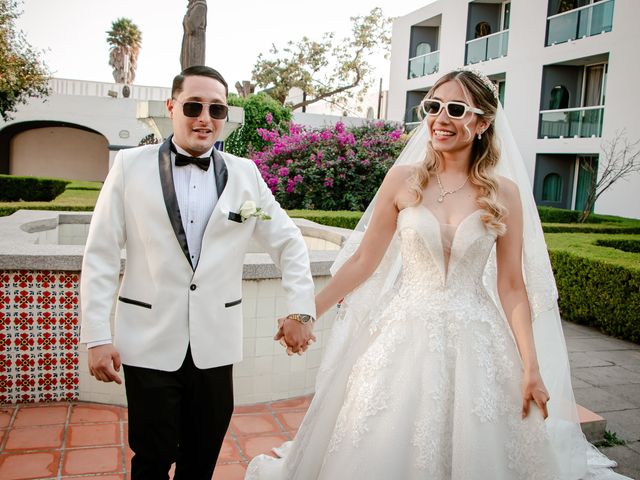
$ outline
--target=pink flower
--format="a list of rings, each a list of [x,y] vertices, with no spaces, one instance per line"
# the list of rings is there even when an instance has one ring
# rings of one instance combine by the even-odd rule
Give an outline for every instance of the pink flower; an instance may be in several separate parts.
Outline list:
[[[401,137],[402,133],[402,131],[398,129],[390,133],[389,136],[392,140],[396,141]]]
[[[289,169],[286,167],[280,167],[278,171],[278,175],[281,177],[287,177],[289,174]]]
[[[273,187],[277,186],[279,182],[279,179],[276,177],[272,177],[267,180],[267,182],[268,186]]]
[[[326,178],[324,181],[324,186],[327,187],[332,188],[333,186],[333,179],[331,178]]]
[[[271,124],[273,121],[273,117],[271,113],[272,112],[268,112],[265,118],[268,125],[272,125]]]

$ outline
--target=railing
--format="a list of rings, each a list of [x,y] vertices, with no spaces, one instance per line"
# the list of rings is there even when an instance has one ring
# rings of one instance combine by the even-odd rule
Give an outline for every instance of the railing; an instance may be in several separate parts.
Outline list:
[[[430,53],[422,55],[409,59],[409,78],[415,78],[420,77],[438,72],[439,68],[439,51],[435,51]]]
[[[600,2],[575,9],[552,16],[547,18],[547,33],[546,46],[557,44],[603,33],[612,31],[612,25],[614,5],[614,0],[605,0]]]
[[[499,32],[472,40],[466,42],[466,49],[465,64],[472,64],[506,56],[508,49],[509,30],[504,30]]]
[[[574,137],[578,138],[601,137],[602,133],[604,106],[595,106],[593,107],[572,108],[559,110],[546,110],[540,112],[539,134],[538,138],[569,138]]]
[[[122,98],[122,84],[68,79],[53,78],[48,82],[53,94],[62,95]],[[151,100],[164,101],[171,96],[171,89],[164,87],[131,85],[129,98],[136,100]]]
[[[414,122],[406,122],[405,125],[405,130],[407,133],[416,128],[420,125],[421,122],[417,121],[412,121]]]

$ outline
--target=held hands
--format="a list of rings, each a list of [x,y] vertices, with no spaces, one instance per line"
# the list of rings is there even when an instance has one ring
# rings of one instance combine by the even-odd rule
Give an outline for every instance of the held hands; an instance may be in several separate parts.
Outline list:
[[[525,372],[523,379],[523,394],[522,417],[523,419],[527,417],[529,413],[530,405],[531,401],[535,402],[540,409],[545,420],[548,416],[547,404],[550,399],[549,395],[538,370],[531,372]]]
[[[100,381],[106,382],[110,382],[114,381],[118,384],[122,384],[122,380],[118,374],[121,365],[119,353],[112,344],[105,344],[88,349],[89,368],[90,374]]]
[[[307,324],[303,324],[294,319],[288,317],[278,318],[278,330],[273,339],[277,341],[286,348],[287,354],[291,356],[295,353],[302,355],[312,343],[316,342],[316,338],[313,334],[313,321]]]

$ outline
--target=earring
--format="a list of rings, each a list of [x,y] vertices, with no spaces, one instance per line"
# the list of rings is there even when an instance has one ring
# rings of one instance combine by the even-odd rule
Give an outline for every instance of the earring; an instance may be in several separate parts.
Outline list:
[[[480,140],[481,140],[482,136],[483,135],[479,132],[477,136],[477,139]]]

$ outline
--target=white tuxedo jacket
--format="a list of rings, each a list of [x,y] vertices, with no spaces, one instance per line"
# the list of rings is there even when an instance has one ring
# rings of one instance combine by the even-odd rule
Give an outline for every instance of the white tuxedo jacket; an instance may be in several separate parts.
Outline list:
[[[219,198],[204,232],[200,258],[196,268],[192,267],[173,182],[169,139],[165,143],[119,151],[97,201],[90,227],[83,262],[81,280],[81,343],[112,338],[110,319],[114,298],[117,292],[114,344],[125,364],[169,371],[176,371],[184,360],[189,344],[196,367],[207,368],[230,364],[242,360],[242,279],[244,254],[252,236],[261,243],[282,272],[282,283],[287,295],[289,313],[307,313],[315,316],[314,289],[306,246],[299,230],[278,204],[252,161],[214,150],[213,162]],[[243,222],[239,218],[240,206],[250,199],[271,216],[271,220],[250,218]],[[126,265],[122,282],[118,291],[122,248],[126,248]]]

